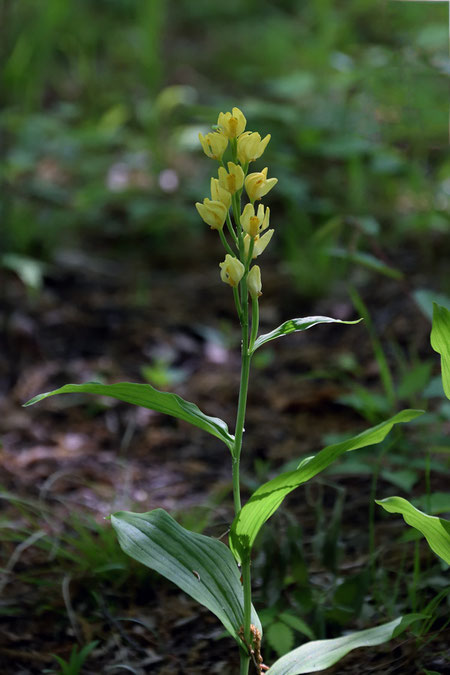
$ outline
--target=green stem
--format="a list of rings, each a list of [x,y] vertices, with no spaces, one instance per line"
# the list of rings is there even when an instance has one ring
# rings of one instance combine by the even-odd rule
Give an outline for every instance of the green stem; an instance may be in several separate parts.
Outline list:
[[[239,297],[238,289],[235,287],[233,287],[233,292],[236,308],[240,322],[242,322],[242,309]]]
[[[228,229],[230,233],[237,248],[238,246],[238,239],[232,224],[229,212],[227,214],[227,218],[226,220]]]
[[[249,345],[249,351],[251,355],[257,336],[259,325],[259,302],[257,297],[252,298],[252,320],[251,333]]]
[[[253,255],[255,240],[253,237],[251,237],[247,259],[245,265],[245,270],[246,274],[248,273],[252,259],[253,259]]]
[[[240,304],[237,290],[235,294],[235,300],[240,320],[242,336],[241,355],[241,372],[238,405],[236,420],[232,467],[234,508],[237,516],[241,509],[240,486],[240,460],[245,420],[251,357],[249,353],[249,315],[247,277],[248,271],[248,265],[246,265],[245,273],[240,283]],[[251,633],[250,629],[251,615],[251,588],[250,555],[248,561],[244,562],[242,567],[244,598],[244,640],[249,649],[251,645]],[[245,258],[242,228],[240,222],[240,193],[232,195],[232,208],[237,231],[237,236],[240,261],[246,263]],[[240,654],[240,675],[248,675],[250,655],[241,649]],[[232,146],[234,158],[236,153],[236,141]]]
[[[240,650],[240,675],[248,675],[250,657],[246,655],[243,651],[244,650]]]
[[[232,257],[236,257],[236,255],[231,248],[228,243],[224,234],[223,229],[218,229],[221,241],[225,249]]]
[[[250,627],[251,621],[251,584],[250,555],[242,562],[242,572],[244,595],[244,636],[246,644],[251,648],[252,639]]]
[[[250,366],[251,357],[249,356],[248,349],[248,298],[242,306],[242,351],[241,374],[240,386],[237,416],[236,420],[235,437],[233,452],[233,461],[237,463],[236,469],[239,474],[239,462],[242,446],[246,408]],[[237,481],[236,485],[239,486],[239,476],[237,476]],[[236,467],[233,462],[233,469]],[[247,295],[247,287],[245,291]]]
[[[245,418],[247,397],[250,366],[251,358],[248,353],[249,341],[249,323],[248,300],[248,292],[246,278],[245,274],[240,283],[241,289],[241,307],[242,311],[241,316],[241,329],[242,333],[241,356],[241,370],[240,387],[235,431],[234,456],[239,457],[241,452]]]

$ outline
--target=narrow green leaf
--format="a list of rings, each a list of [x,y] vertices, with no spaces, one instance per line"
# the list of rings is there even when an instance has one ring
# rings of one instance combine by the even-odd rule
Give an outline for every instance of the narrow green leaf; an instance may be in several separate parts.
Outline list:
[[[241,644],[238,634],[240,628],[243,624],[243,587],[240,580],[240,574],[234,558],[228,547],[218,540],[186,530],[161,508],[147,513],[118,512],[110,517],[123,551],[132,557],[171,581],[217,616],[231,635]],[[252,623],[261,630],[261,626],[256,612],[252,610]]]
[[[304,644],[278,659],[269,669],[270,675],[300,675],[320,671],[330,667],[355,648],[377,646],[395,637],[402,632],[412,623],[425,617],[421,615],[408,615],[396,619],[388,623],[369,629],[360,631],[338,638],[326,640],[318,640]]]
[[[355,324],[359,323],[362,319],[351,321],[345,321],[324,316],[310,316],[312,317],[297,318],[289,320],[285,322],[269,333],[261,335],[257,339],[251,352],[252,353],[262,345],[272,340],[292,333],[306,330],[316,325],[326,323]]]
[[[380,500],[376,500],[377,503],[390,513],[400,513],[403,517],[406,523],[421,532],[426,539],[431,549],[447,563],[450,565],[450,521],[434,516],[428,515],[417,509],[408,501],[400,497],[395,496]]]
[[[296,470],[284,473],[259,487],[253,494],[238,514],[233,522],[230,534],[230,546],[237,559],[241,560],[250,554],[250,550],[261,527],[266,521],[279,507],[287,494],[325,469],[340,456],[347,452],[379,443],[383,440],[395,424],[410,421],[424,413],[418,410],[403,410],[388,420],[364,431],[352,438],[326,447],[316,455],[304,459]]]
[[[441,363],[443,387],[446,395],[450,400],[450,311],[443,306],[433,303],[433,321],[430,339],[432,348],[441,355]]]
[[[333,247],[329,252],[336,257],[346,260],[350,262],[360,264],[369,269],[394,279],[403,279],[403,273],[399,270],[388,265],[370,253],[359,251],[350,252],[340,247]]]
[[[229,432],[226,423],[220,419],[206,415],[194,404],[185,400],[176,394],[158,391],[149,384],[131,383],[125,382],[107,385],[99,383],[92,382],[80,385],[69,384],[50,392],[39,394],[27,402],[24,406],[32,405],[46,398],[57,394],[74,393],[85,393],[106,396],[166,414],[186,421],[208,432],[221,440],[231,449],[233,445],[234,438]]]

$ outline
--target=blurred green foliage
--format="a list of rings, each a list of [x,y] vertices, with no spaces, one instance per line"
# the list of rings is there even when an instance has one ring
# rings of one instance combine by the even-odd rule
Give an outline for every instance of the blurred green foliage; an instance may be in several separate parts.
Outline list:
[[[169,249],[173,236],[186,231],[197,237],[205,230],[192,205],[209,186],[197,138],[219,111],[238,105],[246,114],[250,126],[273,135],[264,158],[280,181],[274,197],[279,250],[303,293],[318,296],[355,260],[371,267],[384,266],[383,249],[397,264],[399,249],[412,242],[423,248],[423,262],[432,262],[433,247],[425,244],[441,242],[449,229],[450,167],[447,144],[449,64],[446,3],[403,3],[354,0],[338,5],[330,0],[299,1],[238,0],[215,4],[207,0],[82,0],[2,1],[0,5],[2,71],[0,85],[0,129],[5,147],[0,165],[1,195],[1,251],[47,260],[60,247],[82,246],[93,239],[121,246]]]

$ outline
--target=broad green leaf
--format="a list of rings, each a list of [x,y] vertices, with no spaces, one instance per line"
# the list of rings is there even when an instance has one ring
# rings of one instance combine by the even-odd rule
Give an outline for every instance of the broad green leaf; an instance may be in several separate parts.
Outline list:
[[[99,383],[91,382],[82,385],[69,384],[50,392],[39,394],[23,405],[32,405],[46,398],[57,394],[74,393],[84,393],[101,395],[110,397],[172,416],[188,422],[208,432],[223,441],[232,450],[234,439],[229,432],[226,423],[220,419],[206,415],[194,404],[185,400],[176,394],[158,391],[149,384],[131,383],[125,382],[107,385]]]
[[[314,640],[315,636],[312,630],[304,620],[297,616],[289,612],[283,612],[279,615],[279,619],[295,630],[307,636],[310,640]]]
[[[269,669],[270,675],[300,675],[325,670],[341,659],[354,649],[361,647],[377,646],[395,637],[402,632],[412,623],[425,617],[421,615],[408,615],[373,628],[360,631],[339,638],[314,641],[304,644],[278,659]]]
[[[441,355],[441,363],[443,387],[446,395],[450,400],[450,311],[444,307],[433,302],[433,321],[431,335],[431,345],[433,349]]]
[[[406,523],[421,532],[426,539],[431,549],[447,563],[450,565],[450,521],[434,516],[428,515],[417,509],[408,501],[400,497],[395,496],[380,500],[376,500],[377,503],[390,513],[400,513],[403,517]]]
[[[316,455],[304,459],[296,470],[284,473],[259,487],[253,494],[238,514],[233,522],[230,534],[230,545],[236,557],[240,561],[250,554],[250,550],[261,527],[266,521],[279,507],[287,494],[325,469],[340,456],[347,452],[379,443],[383,440],[395,424],[409,421],[424,413],[418,410],[403,410],[388,420],[364,431],[352,438],[326,447]]]
[[[294,635],[292,629],[284,623],[280,621],[276,621],[267,628],[265,635],[267,641],[274,651],[279,655],[285,654],[291,650],[294,644]]]
[[[269,333],[259,336],[255,342],[251,353],[267,342],[292,333],[306,330],[316,325],[326,323],[355,324],[359,323],[362,319],[351,321],[345,321],[324,316],[310,316],[312,317],[297,318],[289,320],[285,322]]]
[[[230,634],[240,643],[238,632],[243,623],[243,588],[240,578],[240,573],[233,555],[227,546],[218,540],[186,530],[161,508],[147,513],[118,512],[111,516],[111,522],[117,534],[121,548],[130,556],[168,579],[216,615]],[[256,612],[252,610],[251,622],[261,630],[261,626]]]

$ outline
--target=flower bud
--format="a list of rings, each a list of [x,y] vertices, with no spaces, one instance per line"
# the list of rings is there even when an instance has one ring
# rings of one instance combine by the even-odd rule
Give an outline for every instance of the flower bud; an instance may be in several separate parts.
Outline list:
[[[267,167],[261,172],[256,172],[248,175],[245,180],[245,187],[248,196],[251,202],[259,199],[270,191],[279,180],[276,178],[267,179]]]
[[[253,253],[252,256],[253,259],[259,256],[265,249],[269,243],[275,230],[271,229],[261,236],[257,235],[254,239]],[[244,238],[244,248],[246,256],[248,256],[250,248],[251,239],[250,235],[246,234]]]
[[[220,186],[219,180],[211,177],[210,189],[211,187],[211,194],[212,200],[222,202],[228,210],[231,205],[231,195],[227,190]]]
[[[225,189],[231,194],[233,194],[242,188],[244,183],[244,173],[242,167],[231,162],[228,162],[228,173],[224,167],[219,167],[218,173],[220,186]]]
[[[232,112],[222,113],[219,114],[217,124],[220,128],[221,132],[227,137],[231,139],[236,138],[244,131],[246,124],[246,119],[242,112],[237,107],[233,107]]]
[[[254,265],[250,270],[247,277],[247,282],[248,290],[253,300],[257,298],[262,295],[262,286],[260,268],[258,265]]]
[[[260,134],[256,132],[249,132],[249,131],[241,134],[237,141],[237,152],[240,163],[244,165],[259,158],[263,153],[271,137],[269,133],[262,141]]]
[[[205,198],[202,203],[197,202],[195,205],[202,219],[213,229],[219,230],[223,228],[228,210],[226,206],[221,201]]]
[[[220,275],[222,281],[233,287],[237,287],[245,272],[245,267],[239,259],[229,254],[227,254],[224,261],[219,264],[221,270]]]
[[[247,204],[244,209],[241,215],[241,224],[244,231],[252,237],[256,237],[259,233],[267,228],[269,224],[270,210],[268,207],[264,212],[264,207],[261,203],[258,208],[257,214],[255,214],[255,210],[253,204]]]
[[[228,138],[223,134],[216,132],[211,132],[204,136],[199,132],[199,139],[205,154],[209,157],[220,161],[228,145]]]

